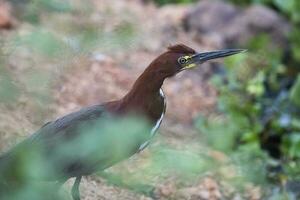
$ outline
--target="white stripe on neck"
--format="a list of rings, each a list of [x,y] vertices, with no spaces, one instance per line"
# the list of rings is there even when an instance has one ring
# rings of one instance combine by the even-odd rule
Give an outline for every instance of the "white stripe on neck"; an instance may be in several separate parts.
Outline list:
[[[162,89],[159,90],[160,95],[163,99],[164,103],[164,107],[160,117],[153,128],[151,130],[151,136],[154,136],[161,123],[164,116],[165,110],[165,103],[166,105],[165,101],[165,97]]]
[[[155,124],[155,125],[151,130],[150,135],[151,133],[151,137],[150,140],[147,141],[140,146],[138,152],[144,149],[150,142],[150,141],[157,131],[157,130],[159,127],[161,123],[164,116],[165,112],[166,105],[165,96],[162,89],[160,87],[159,93],[162,98],[164,102],[164,107],[160,117]]]

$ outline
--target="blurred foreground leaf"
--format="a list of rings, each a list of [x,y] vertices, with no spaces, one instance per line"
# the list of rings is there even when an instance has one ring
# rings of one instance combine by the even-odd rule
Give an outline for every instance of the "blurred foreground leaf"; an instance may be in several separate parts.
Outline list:
[[[291,101],[295,104],[300,108],[300,75],[298,75],[298,76],[295,83],[292,88],[290,93],[290,97]]]
[[[19,45],[25,45],[29,48],[35,51],[35,53],[50,57],[50,58],[56,56],[62,55],[62,54],[66,48],[66,46],[62,40],[55,36],[52,33],[45,30],[41,30],[35,29],[35,30],[31,32],[16,39],[16,44]]]
[[[0,70],[0,102],[8,103],[16,101],[19,95],[19,90],[15,84],[14,84],[12,79],[10,78],[9,74],[5,73],[2,73],[2,75]]]

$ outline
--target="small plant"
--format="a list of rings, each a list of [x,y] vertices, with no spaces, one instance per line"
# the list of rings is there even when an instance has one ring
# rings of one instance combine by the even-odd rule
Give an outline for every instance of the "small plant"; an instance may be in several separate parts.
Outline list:
[[[157,5],[161,5],[172,4],[179,4],[192,3],[197,1],[195,0],[153,0]]]

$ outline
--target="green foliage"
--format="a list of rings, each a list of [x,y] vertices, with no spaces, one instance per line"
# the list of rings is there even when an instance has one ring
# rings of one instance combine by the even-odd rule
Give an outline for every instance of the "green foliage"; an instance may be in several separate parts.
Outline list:
[[[236,129],[236,124],[232,123],[227,126],[228,124],[228,119],[212,119],[208,120],[203,117],[199,117],[196,123],[196,125],[199,129],[205,136],[209,145],[216,149],[220,151],[226,152],[230,152],[234,147],[235,145]]]
[[[294,133],[290,133],[290,135],[285,137],[284,145],[285,149],[285,153],[290,157],[295,158],[300,158],[300,132],[292,132]]]
[[[290,95],[290,99],[293,103],[299,107],[300,107],[300,97],[299,99],[300,95],[300,76],[299,74],[294,85],[291,90]]]
[[[299,179],[300,143],[300,77],[299,73],[300,55],[300,39],[299,17],[300,5],[299,1],[293,0],[284,1],[278,0],[249,0],[239,1],[231,0],[231,2],[242,5],[246,5],[254,3],[260,3],[277,9],[282,15],[286,16],[292,26],[292,30],[289,35],[289,48],[291,49],[289,59],[284,61],[284,52],[278,48],[272,48],[273,41],[267,35],[263,34],[256,37],[249,41],[247,53],[228,58],[225,62],[225,73],[216,75],[212,80],[217,89],[219,94],[218,105],[219,116],[216,116],[207,118],[201,117],[196,121],[196,125],[200,131],[204,134],[208,143],[215,149],[225,152],[239,160],[243,160],[243,158],[255,155],[262,167],[267,161],[263,153],[262,149],[270,147],[271,138],[280,138],[278,143],[272,143],[276,149],[270,150],[269,154],[280,156],[285,173],[289,179]],[[248,167],[254,169],[257,165],[249,160],[250,161],[240,162],[241,164],[246,162],[248,166],[242,166],[241,169],[249,170]],[[253,149],[250,151],[243,151],[242,156],[235,157],[236,152],[241,152],[241,149]]]
[[[73,9],[69,1],[67,0],[62,1],[56,0],[28,0],[28,2],[14,2],[15,0],[12,2],[18,4],[16,3],[24,4],[23,7],[23,13],[19,16],[21,17],[27,21],[34,24],[39,23],[41,14],[49,12],[71,12]]]
[[[239,176],[236,179],[238,184],[245,182],[250,182],[258,184],[262,184],[266,183],[266,167],[265,159],[268,157],[261,150],[259,145],[256,143],[251,142],[245,145],[239,146],[236,151],[231,154],[232,161],[237,167],[238,165],[238,172]],[[239,187],[241,186],[237,185],[235,186]]]
[[[11,78],[9,73],[5,73],[1,66],[0,67],[0,103],[6,103],[13,102],[17,99],[19,95],[19,91],[18,87],[14,84],[12,78]]]
[[[67,0],[62,1],[56,0],[32,0],[33,4],[38,4],[39,7],[49,11],[62,12],[68,12],[72,10],[72,8],[70,2]]]
[[[195,2],[198,0],[153,0],[156,4],[160,5],[173,4],[182,4]]]
[[[147,196],[152,195],[156,185],[167,180],[168,177],[176,178],[176,185],[189,185],[193,182],[198,181],[200,177],[204,177],[207,171],[211,172],[211,173],[218,170],[220,166],[217,161],[208,156],[207,152],[203,152],[203,151],[193,147],[186,147],[182,149],[177,149],[172,145],[163,143],[161,144],[152,145],[148,147],[147,156],[144,161],[138,161],[143,164],[137,166],[134,170],[130,169],[127,171],[122,165],[117,168],[121,170],[108,170],[99,173],[100,176],[105,178],[109,184],[115,185],[119,187],[123,187]],[[159,141],[163,140],[163,136],[159,136]],[[136,165],[136,161],[132,163]]]
[[[268,4],[272,3],[272,0],[229,0],[235,4],[240,5],[247,5],[252,3],[261,4]]]
[[[297,0],[273,0],[272,3],[282,12],[288,15],[288,16],[294,24],[295,23],[299,23],[300,21],[300,12],[299,14],[300,8],[300,2]]]
[[[204,154],[199,156],[199,153],[194,152],[191,150],[176,150],[169,147],[157,147],[153,153],[153,157],[151,159],[152,165],[151,170],[156,171],[161,171],[161,169],[169,169],[164,172],[180,175],[186,178],[199,174],[203,173],[209,169],[213,166],[213,162],[206,159]],[[162,173],[157,173],[160,174]]]
[[[234,56],[227,59],[225,63],[226,73],[222,75],[218,75],[212,79],[219,93],[218,104],[218,109],[221,115],[217,117],[204,118],[202,117],[197,121],[196,125],[199,129],[206,137],[209,144],[213,147],[234,156],[233,150],[241,151],[241,148],[250,147],[255,147],[255,151],[244,151],[243,157],[251,155],[255,152],[262,152],[261,148],[267,146],[266,142],[270,137],[281,137],[283,142],[276,144],[279,152],[285,160],[284,167],[291,169],[291,163],[300,159],[300,136],[299,132],[300,118],[300,78],[288,75],[289,67],[281,63],[280,58],[282,53],[274,50],[267,49],[270,42],[266,36],[262,35],[250,42],[248,46],[249,50],[247,54]],[[250,161],[246,164],[254,168],[258,165]],[[260,162],[267,157],[261,156]],[[291,171],[285,170],[289,173],[298,167],[294,167]],[[299,167],[297,161],[295,165]]]
[[[290,35],[291,45],[290,43],[292,51],[292,55],[295,61],[300,62],[300,36],[299,38],[300,34],[300,28],[298,26],[294,26]],[[300,11],[300,8],[299,9]]]
[[[66,53],[66,46],[63,41],[50,32],[45,30],[40,30],[40,28],[38,28],[25,35],[19,37],[14,40],[17,46],[18,45],[23,45],[35,52],[34,53],[43,55],[44,56],[52,57],[61,55],[62,51]]]

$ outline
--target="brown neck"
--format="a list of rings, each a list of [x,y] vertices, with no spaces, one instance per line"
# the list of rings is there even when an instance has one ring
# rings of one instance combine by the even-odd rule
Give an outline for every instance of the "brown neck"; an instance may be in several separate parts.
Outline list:
[[[158,74],[153,71],[149,70],[149,68],[147,68],[140,76],[136,81],[133,86],[132,88],[126,95],[123,99],[123,101],[130,102],[134,104],[144,104],[144,105],[149,101],[151,102],[152,98],[156,97],[159,95],[159,91],[162,85],[165,78],[157,75]]]

